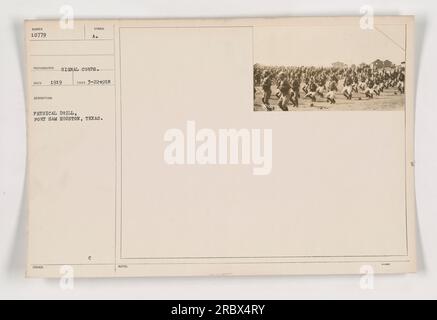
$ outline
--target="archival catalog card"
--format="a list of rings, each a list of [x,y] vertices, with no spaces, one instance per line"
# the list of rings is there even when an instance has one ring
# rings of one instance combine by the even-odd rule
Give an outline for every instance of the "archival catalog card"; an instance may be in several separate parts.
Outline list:
[[[342,17],[164,20],[123,20],[26,21],[28,157],[27,192],[29,213],[27,277],[59,277],[69,269],[77,277],[252,275],[396,273],[415,272],[414,125],[414,16],[363,18]]]

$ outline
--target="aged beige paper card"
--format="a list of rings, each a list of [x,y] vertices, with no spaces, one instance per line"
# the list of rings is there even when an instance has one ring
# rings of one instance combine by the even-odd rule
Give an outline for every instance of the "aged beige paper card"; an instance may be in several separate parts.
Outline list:
[[[69,23],[43,20],[26,21],[27,68],[29,241],[27,275],[31,277],[59,277],[69,272],[78,277],[219,275],[253,275],[399,273],[415,272],[414,125],[414,17],[394,17],[377,17],[371,23],[358,17],[176,20],[76,20]]]

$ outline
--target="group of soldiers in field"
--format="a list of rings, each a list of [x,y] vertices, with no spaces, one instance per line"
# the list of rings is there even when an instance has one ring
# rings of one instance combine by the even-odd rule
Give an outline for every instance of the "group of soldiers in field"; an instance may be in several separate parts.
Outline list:
[[[341,94],[345,96],[347,100],[352,100],[354,93],[363,93],[357,97],[360,101],[362,95],[370,100],[379,95],[386,89],[395,88],[394,94],[403,94],[405,90],[405,69],[403,65],[399,65],[391,68],[383,68],[379,69],[373,68],[369,65],[363,65],[357,66],[340,68],[332,67],[274,67],[255,65],[254,70],[254,96],[256,93],[256,86],[261,87],[262,91],[262,102],[263,106],[267,111],[271,111],[275,109],[270,103],[271,97],[275,88],[277,89],[274,93],[278,99],[277,106],[284,111],[288,111],[290,106],[295,108],[299,108],[299,99],[311,99],[311,107],[318,98],[330,104],[336,104],[336,96],[339,92],[340,84],[341,86]]]

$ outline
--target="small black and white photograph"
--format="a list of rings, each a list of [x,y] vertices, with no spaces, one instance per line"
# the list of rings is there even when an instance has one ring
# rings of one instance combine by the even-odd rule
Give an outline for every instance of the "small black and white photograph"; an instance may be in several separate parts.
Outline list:
[[[352,26],[310,26],[260,27],[254,29],[254,64],[253,68],[254,84],[253,92],[254,104],[254,111],[317,111],[321,110],[344,111],[386,111],[404,110],[405,102],[406,56],[406,34],[404,25],[377,25],[364,28],[358,23]]]

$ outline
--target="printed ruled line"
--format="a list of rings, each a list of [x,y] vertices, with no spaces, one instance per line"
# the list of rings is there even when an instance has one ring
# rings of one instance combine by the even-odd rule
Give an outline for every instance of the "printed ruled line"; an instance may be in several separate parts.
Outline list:
[[[66,84],[64,85],[32,85],[32,87],[66,87],[70,86],[85,87],[113,87],[116,85],[83,85],[79,84],[73,85]]]
[[[114,56],[113,52],[112,54],[32,54],[29,56]]]
[[[87,72],[91,73],[92,72],[109,71],[116,71],[113,69],[106,69],[90,70],[82,71],[84,70],[72,71],[73,70],[66,71],[58,69],[33,69],[30,71],[35,72],[63,72],[67,73],[70,72]]]
[[[127,266],[132,265],[232,265],[263,264],[344,264],[351,264],[355,263],[359,264],[370,263],[379,263],[383,264],[388,263],[410,263],[412,260],[401,260],[379,261],[367,261],[363,260],[359,261],[343,261],[339,260],[337,261],[275,261],[242,262],[172,262],[168,263],[166,262],[144,263],[145,262],[138,263],[134,263],[122,264]],[[65,263],[61,264],[54,263],[52,264],[32,264],[33,267],[44,266],[60,266],[64,265],[75,266],[113,266],[113,264],[107,263],[72,264]]]
[[[113,41],[113,39],[94,38],[90,39],[31,39],[28,41],[35,42],[54,42],[58,41],[62,42],[73,41]]]
[[[160,260],[195,259],[284,259],[291,258],[295,259],[299,258],[302,259],[307,258],[305,259],[328,258],[385,258],[408,257],[408,255],[356,255],[334,256],[291,256],[293,255],[288,256],[284,255],[285,256],[224,256],[207,256],[191,257],[187,256],[173,257],[123,257],[123,259],[130,260]]]

